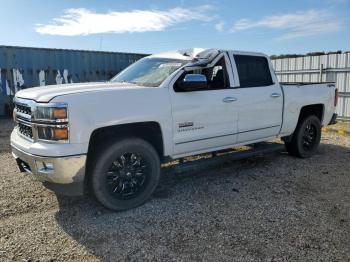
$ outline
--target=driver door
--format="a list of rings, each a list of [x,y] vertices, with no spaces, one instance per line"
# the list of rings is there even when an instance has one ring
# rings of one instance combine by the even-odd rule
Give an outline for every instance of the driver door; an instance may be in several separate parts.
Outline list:
[[[180,90],[176,88],[176,81],[170,87],[170,94],[172,106],[173,132],[174,156],[184,156],[190,154],[216,150],[231,146],[236,143],[237,137],[237,121],[238,117],[234,99],[232,86],[233,76],[229,74],[226,55],[220,61],[211,68],[206,68],[198,72],[186,72],[188,73],[201,73],[206,75],[208,84],[207,88],[203,90],[189,91]],[[176,79],[180,82],[186,73],[184,73]]]

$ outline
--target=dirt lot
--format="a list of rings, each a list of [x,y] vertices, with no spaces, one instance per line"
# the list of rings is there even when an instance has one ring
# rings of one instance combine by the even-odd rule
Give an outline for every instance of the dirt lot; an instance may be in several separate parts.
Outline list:
[[[83,261],[151,260],[166,261],[170,260],[253,261],[350,261],[350,138],[328,135],[324,137],[317,155],[307,160],[290,157],[284,153],[229,163],[217,168],[203,172],[164,176],[152,200],[143,206],[126,212],[114,213],[99,206],[94,200],[80,197],[59,197],[18,171],[10,152],[9,139],[10,121],[0,119],[0,261],[61,261],[74,260]]]
[[[333,128],[341,130],[349,130],[350,132],[350,122],[343,122],[339,121],[336,125],[331,126],[331,128]]]

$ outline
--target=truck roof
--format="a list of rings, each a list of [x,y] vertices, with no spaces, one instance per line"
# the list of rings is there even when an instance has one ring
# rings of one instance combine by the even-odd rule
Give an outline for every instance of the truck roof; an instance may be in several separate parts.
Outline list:
[[[210,57],[215,57],[218,53],[223,52],[234,52],[235,54],[248,55],[263,56],[267,57],[267,55],[263,54],[264,53],[245,51],[230,50],[211,48],[191,48],[187,49],[183,49],[164,52],[159,53],[151,55],[148,57],[167,58],[173,59],[190,60],[188,61],[195,59],[195,58],[200,59],[209,59],[210,61]]]

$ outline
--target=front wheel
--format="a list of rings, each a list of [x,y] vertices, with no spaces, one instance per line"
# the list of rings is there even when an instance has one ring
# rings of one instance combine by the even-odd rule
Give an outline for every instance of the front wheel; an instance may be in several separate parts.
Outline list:
[[[290,142],[285,142],[286,149],[289,154],[303,158],[309,157],[313,155],[317,149],[320,142],[321,136],[321,124],[319,118],[313,115],[305,117],[302,121],[301,120],[298,124]]]
[[[118,211],[130,209],[141,205],[149,199],[158,184],[160,176],[160,162],[159,157],[155,149],[147,142],[138,138],[127,138],[115,142],[100,151],[101,152],[97,157],[92,172],[91,183],[93,192],[98,201],[107,208]]]

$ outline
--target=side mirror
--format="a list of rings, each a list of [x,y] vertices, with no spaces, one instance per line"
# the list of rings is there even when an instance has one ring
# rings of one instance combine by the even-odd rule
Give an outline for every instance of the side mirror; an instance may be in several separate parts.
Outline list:
[[[204,89],[207,89],[208,86],[206,76],[201,74],[187,74],[181,82],[180,85],[181,88],[186,91],[192,91]]]

